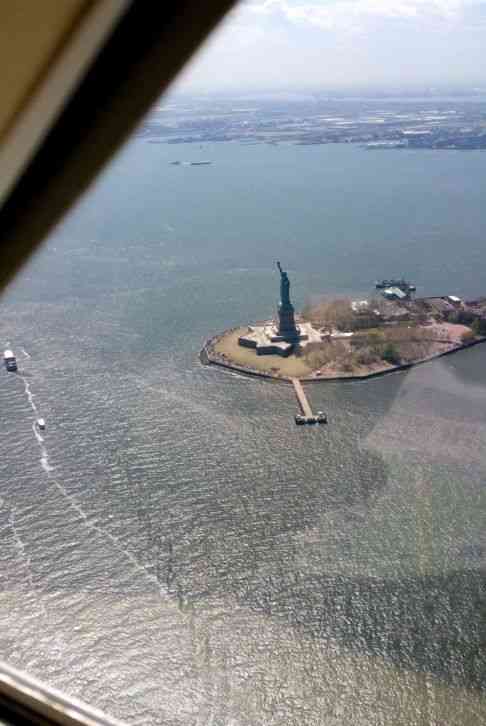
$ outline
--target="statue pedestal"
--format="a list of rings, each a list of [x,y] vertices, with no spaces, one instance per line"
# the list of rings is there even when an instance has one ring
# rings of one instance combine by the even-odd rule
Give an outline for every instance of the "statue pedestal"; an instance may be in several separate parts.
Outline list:
[[[284,303],[280,302],[278,309],[278,316],[279,320],[278,335],[282,337],[282,339],[295,340],[299,338],[299,332],[295,323],[294,309],[291,303]]]
[[[295,326],[294,330],[290,332],[281,333],[280,329],[277,329],[277,327],[273,327],[271,330],[270,340],[273,342],[282,342],[284,341],[292,343],[296,343],[300,341],[304,341],[308,340],[308,335],[300,330],[299,326]]]
[[[256,350],[257,355],[277,355],[285,357],[292,353],[296,345],[304,346],[311,342],[319,342],[322,340],[320,332],[314,329],[311,323],[302,323],[296,327],[294,337],[280,335],[277,324],[270,323],[248,327],[248,331],[238,338],[239,345]]]

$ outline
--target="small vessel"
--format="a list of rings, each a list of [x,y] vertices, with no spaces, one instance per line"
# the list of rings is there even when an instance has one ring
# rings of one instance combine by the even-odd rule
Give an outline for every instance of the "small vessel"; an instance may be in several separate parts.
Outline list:
[[[394,287],[398,288],[406,293],[415,292],[416,290],[416,286],[408,282],[403,278],[401,279],[384,279],[375,283],[376,289],[384,289]]]
[[[4,363],[8,372],[13,372],[17,371],[17,364],[15,356],[11,350],[4,350]]]
[[[318,411],[316,415],[307,416],[300,414],[295,414],[295,421],[296,425],[306,425],[323,424],[327,424],[327,416],[323,411]]]
[[[37,427],[41,430],[45,430],[46,426],[45,420],[41,417],[36,420]]]
[[[209,165],[213,162],[209,161],[192,161],[194,162],[190,162],[190,165],[196,166]]]

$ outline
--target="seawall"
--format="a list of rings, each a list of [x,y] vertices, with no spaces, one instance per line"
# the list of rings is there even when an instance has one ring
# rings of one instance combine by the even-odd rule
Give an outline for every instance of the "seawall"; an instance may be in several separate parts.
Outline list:
[[[458,345],[448,350],[440,352],[419,360],[405,363],[362,374],[339,375],[324,377],[305,376],[299,377],[300,381],[307,383],[322,384],[328,382],[364,381],[384,376],[389,374],[407,370],[421,364],[427,363],[439,358],[450,355],[486,342],[486,337],[481,337],[471,342]],[[232,328],[207,340],[199,355],[201,363],[205,365],[213,365],[228,369],[244,375],[261,378],[272,381],[292,384],[292,377],[280,376],[239,365],[223,359],[210,348],[224,335],[236,329]]]

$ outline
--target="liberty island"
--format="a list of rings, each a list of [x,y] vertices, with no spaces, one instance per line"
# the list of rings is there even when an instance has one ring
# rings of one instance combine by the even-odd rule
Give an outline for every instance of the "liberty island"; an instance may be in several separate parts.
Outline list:
[[[413,299],[412,295],[392,300],[380,296],[358,301],[345,299],[325,300],[307,305],[300,314],[296,314],[291,301],[289,275],[277,261],[280,278],[280,293],[276,317],[265,321],[233,328],[211,338],[206,344],[201,354],[202,361],[229,368],[248,374],[292,383],[296,380],[315,382],[342,379],[365,379],[412,366],[484,341],[486,337],[486,299],[466,302],[454,295]]]

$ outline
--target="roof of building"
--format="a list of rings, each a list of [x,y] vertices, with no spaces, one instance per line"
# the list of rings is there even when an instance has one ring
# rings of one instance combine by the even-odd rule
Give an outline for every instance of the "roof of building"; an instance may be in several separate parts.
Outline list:
[[[402,299],[406,298],[406,294],[404,291],[397,287],[391,287],[387,288],[383,291],[385,295],[393,296]]]
[[[369,302],[366,300],[361,300],[357,301],[352,301],[351,303],[351,307],[354,312],[361,312],[366,311],[369,307]]]

